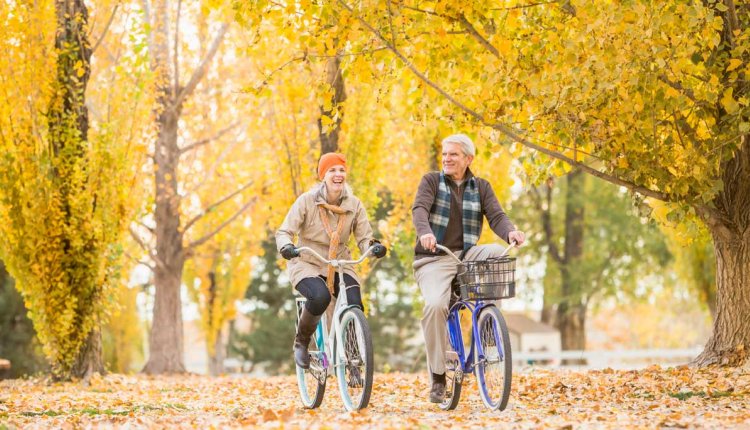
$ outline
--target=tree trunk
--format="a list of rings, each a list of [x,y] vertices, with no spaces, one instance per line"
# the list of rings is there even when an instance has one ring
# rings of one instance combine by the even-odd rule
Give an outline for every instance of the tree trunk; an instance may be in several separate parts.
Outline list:
[[[224,331],[222,328],[217,334],[214,342],[213,353],[209,357],[209,374],[212,376],[219,376],[225,372],[224,366],[223,365],[225,357],[225,352]]]
[[[569,307],[567,303],[561,303],[558,308],[557,327],[560,330],[562,350],[585,350],[586,346],[586,337],[585,324],[587,308],[586,304],[576,304]],[[586,365],[586,360],[582,358],[580,359],[567,359],[563,360],[563,364]]]
[[[739,366],[747,362],[748,352],[750,348],[750,241],[746,240],[727,243],[715,238],[715,247],[717,259],[717,271],[716,276],[718,289],[717,300],[717,308],[712,335],[705,347],[704,351],[696,358],[695,362],[700,365],[716,364],[734,366]]]
[[[341,72],[341,58],[337,55],[326,62],[326,81],[333,92],[333,95],[329,101],[331,106],[325,105],[320,106],[321,116],[318,121],[319,134],[321,145],[321,155],[330,152],[337,152],[339,148],[339,135],[343,118],[343,110],[339,105],[346,100],[346,95],[343,76]],[[332,120],[332,121],[325,130],[322,117],[326,117]]]
[[[159,134],[155,150],[156,171],[155,176],[155,195],[156,253],[157,263],[154,270],[155,300],[152,327],[149,340],[149,358],[142,372],[150,374],[175,373],[185,372],[181,296],[181,278],[185,259],[180,226],[180,196],[177,191],[177,171],[179,152],[177,144],[177,135],[180,107],[174,107],[169,99],[162,102],[165,108],[158,117]],[[162,97],[167,97],[168,90],[163,90]]]
[[[169,0],[154,1],[153,22],[147,22],[153,28],[150,39],[151,59],[151,69],[156,74],[157,90],[158,136],[154,151],[155,189],[155,208],[154,212],[156,243],[154,278],[155,298],[153,322],[149,339],[149,358],[142,372],[153,374],[185,372],[184,357],[181,291],[181,278],[185,261],[192,246],[183,244],[183,231],[180,225],[180,206],[181,198],[178,192],[178,168],[181,152],[178,143],[179,120],[185,99],[190,96],[205,75],[209,65],[216,54],[228,29],[228,24],[224,23],[195,70],[184,86],[180,84],[178,62],[170,63]],[[177,21],[174,31],[176,46],[180,27]]]
[[[71,370],[71,376],[81,379],[87,386],[94,373],[104,374],[106,371],[102,358],[102,350],[101,333],[99,329],[95,328],[90,332],[84,345],[74,363]]]
[[[543,298],[543,303],[541,312],[540,316],[540,320],[542,323],[554,326],[556,325],[556,312],[557,314],[556,304],[550,303],[548,297],[548,295],[545,291]]]
[[[585,326],[586,304],[583,295],[581,283],[584,281],[578,276],[577,268],[583,255],[584,233],[584,187],[586,178],[581,170],[575,170],[567,175],[565,226],[564,262],[561,268],[561,299],[557,311],[556,326],[560,332],[563,350],[585,350]],[[563,360],[563,364],[586,364],[586,359],[573,359],[571,360]]]
[[[750,147],[747,136],[742,136],[743,141],[732,159],[727,160],[722,167],[722,176],[723,188],[713,201],[715,210],[697,207],[698,213],[702,214],[713,237],[717,268],[716,272],[717,290],[716,314],[712,334],[703,351],[693,362],[699,365],[709,365],[713,364],[739,366],[747,363],[747,352],[750,347]]]
[[[750,147],[747,136],[743,136],[743,143],[735,153],[735,157],[725,163],[722,170],[723,189],[713,201],[716,210],[712,212],[699,208],[713,237],[717,268],[716,272],[717,292],[716,313],[712,334],[703,351],[693,362],[702,366],[713,364],[735,366],[746,364],[750,345]]]
[[[52,154],[61,160],[55,168],[63,201],[63,209],[69,216],[71,211],[71,200],[76,199],[80,190],[70,188],[75,186],[69,179],[71,166],[87,167],[83,161],[86,156],[89,125],[85,94],[90,75],[90,58],[92,53],[88,38],[88,11],[83,0],[55,0],[56,20],[55,47],[57,53],[57,68],[56,79],[48,113],[49,139]],[[70,376],[83,379],[86,383],[94,372],[104,373],[99,323],[98,319],[88,335],[81,333],[86,338],[78,352],[72,367],[58,376],[65,380]],[[83,319],[94,318],[90,313],[79,308],[78,314],[74,316],[79,323]],[[71,261],[71,267],[65,269],[71,273],[79,269],[80,262]],[[65,249],[71,248],[71,238],[66,236],[63,240]],[[76,276],[67,276],[68,282],[77,283]],[[93,299],[90,297],[75,297],[82,301]],[[77,228],[66,220],[68,227]],[[85,307],[91,303],[81,303]]]

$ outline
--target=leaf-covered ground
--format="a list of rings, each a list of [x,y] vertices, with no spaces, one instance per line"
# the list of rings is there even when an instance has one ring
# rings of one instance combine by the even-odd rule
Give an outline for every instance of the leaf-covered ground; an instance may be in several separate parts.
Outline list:
[[[157,427],[205,428],[246,427],[279,428],[498,428],[618,428],[627,427],[650,428],[750,428],[750,371],[738,369],[650,368],[637,371],[594,371],[530,370],[514,376],[511,404],[505,412],[491,412],[485,409],[476,392],[476,381],[470,376],[457,411],[444,412],[427,402],[427,378],[425,374],[376,374],[371,407],[358,413],[344,412],[335,381],[330,378],[323,406],[316,410],[301,409],[294,377],[253,378],[249,377],[231,377],[213,378],[198,376],[156,377],[111,375],[94,379],[88,388],[76,383],[49,383],[38,380],[16,380],[0,381],[0,428],[71,428],[104,427],[148,428]]]

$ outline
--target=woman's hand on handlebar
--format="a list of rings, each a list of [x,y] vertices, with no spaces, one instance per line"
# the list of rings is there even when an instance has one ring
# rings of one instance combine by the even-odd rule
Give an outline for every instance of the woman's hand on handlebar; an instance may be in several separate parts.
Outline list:
[[[377,258],[381,258],[385,256],[387,252],[387,248],[383,245],[381,244],[379,240],[375,239],[372,239],[369,244],[371,248],[371,254]]]
[[[387,252],[387,248],[383,245],[379,243],[375,243],[372,248],[372,253],[375,257],[380,258],[384,257],[385,256]]]
[[[291,243],[284,245],[279,251],[283,258],[287,260],[291,260],[291,259],[299,256],[299,252],[297,248]]]

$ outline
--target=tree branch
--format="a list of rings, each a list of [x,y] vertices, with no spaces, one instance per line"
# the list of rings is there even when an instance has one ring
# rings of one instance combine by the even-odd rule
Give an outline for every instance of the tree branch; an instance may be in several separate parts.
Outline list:
[[[253,205],[256,201],[258,197],[254,197],[241,208],[234,214],[226,220],[215,229],[211,232],[196,240],[192,242],[187,246],[185,247],[186,253],[191,253],[193,249],[201,245],[209,240],[238,217],[246,210]]]
[[[546,242],[548,246],[550,254],[555,261],[559,264],[563,264],[563,260],[555,243],[553,238],[554,236],[551,221],[551,199],[552,187],[550,183],[551,179],[550,178],[547,185],[545,197],[547,205],[547,209],[545,210],[542,204],[540,193],[537,187],[532,187],[532,189],[537,208],[540,212],[545,235]]]
[[[523,5],[518,5],[509,7],[497,8],[490,8],[490,10],[509,10],[529,8],[539,6],[551,4],[558,3],[561,1],[559,0],[552,0],[544,2],[531,3]]]
[[[175,21],[175,33],[173,55],[174,81],[173,79],[173,94],[177,95],[180,92],[179,81],[179,26],[181,11],[181,6],[182,0],[178,0]]]
[[[665,74],[658,75],[658,79],[671,87],[687,97],[697,105],[705,104],[697,100],[692,90],[684,88],[682,84],[678,82],[674,82],[669,79]]]
[[[148,262],[146,261],[141,260],[131,255],[127,252],[124,252],[125,257],[138,264],[143,265],[147,267],[153,272],[155,271],[155,267]]]
[[[255,181],[250,181],[235,191],[215,202],[211,204],[200,213],[187,222],[183,230],[183,234],[197,222],[207,214],[220,205],[231,199],[245,190],[251,186]]]
[[[457,100],[416,68],[395,46],[391,45],[385,37],[367,21],[359,16],[354,14],[353,9],[342,0],[338,0],[339,4],[350,12],[363,26],[367,28],[398,58],[403,62],[406,67],[428,86],[432,88],[449,101],[482,124],[498,131],[515,142],[576,167],[592,175],[617,185],[622,186],[649,197],[664,201],[671,201],[670,196],[665,193],[647,188],[624,180],[600,171],[579,161],[575,160],[555,151],[543,147],[520,136],[509,127],[503,124],[490,122],[477,112]]]
[[[148,254],[151,259],[155,261],[158,266],[165,269],[166,267],[162,260],[155,254],[154,250],[146,245],[142,240],[136,231],[130,225],[129,230],[131,235],[138,245]]]
[[[108,32],[116,14],[117,10],[119,6],[119,3],[114,6],[112,13],[101,34],[97,41],[92,48],[91,52],[94,53],[100,45]]]
[[[218,33],[212,42],[208,51],[196,69],[185,87],[181,89],[176,98],[174,106],[179,106],[184,100],[188,96],[192,93],[206,73],[209,65],[215,55],[218,51],[220,45],[229,27],[229,23],[223,23]]]
[[[739,22],[738,17],[736,12],[736,8],[733,0],[724,0],[724,3],[727,8],[726,15],[726,19],[729,27],[728,36],[731,48],[735,48],[735,31],[739,30]]]
[[[459,17],[459,21],[462,25],[476,40],[496,57],[501,60],[499,52],[488,40],[481,35],[471,23],[470,23],[463,13]]]
[[[142,222],[138,220],[135,221],[135,222],[142,227],[148,230],[150,233],[155,234],[155,232],[154,228],[149,226]]]
[[[235,122],[211,136],[197,141],[179,149],[179,154],[180,156],[189,151],[218,139],[233,129],[240,125],[240,121],[235,121]]]

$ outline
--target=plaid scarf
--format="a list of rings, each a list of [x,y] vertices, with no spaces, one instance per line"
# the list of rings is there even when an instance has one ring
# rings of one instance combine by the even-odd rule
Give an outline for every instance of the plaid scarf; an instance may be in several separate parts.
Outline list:
[[[477,243],[480,235],[482,224],[482,213],[477,181],[473,177],[469,179],[463,194],[462,208],[463,228],[463,250],[466,251]],[[447,229],[450,213],[451,198],[450,189],[446,181],[445,174],[441,171],[437,195],[429,216],[429,222],[432,230],[435,234],[438,243],[442,243]]]

